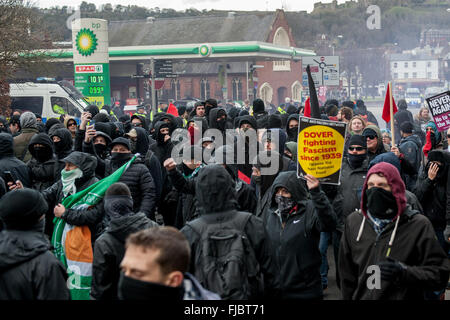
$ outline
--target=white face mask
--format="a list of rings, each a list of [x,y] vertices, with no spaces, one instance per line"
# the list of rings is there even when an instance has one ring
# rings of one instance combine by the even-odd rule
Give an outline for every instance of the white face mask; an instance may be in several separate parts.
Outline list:
[[[61,172],[61,179],[63,186],[63,193],[65,197],[69,195],[70,194],[75,194],[76,192],[75,180],[82,177],[83,175],[83,171],[78,168],[75,169],[70,171],[66,171],[64,168]]]

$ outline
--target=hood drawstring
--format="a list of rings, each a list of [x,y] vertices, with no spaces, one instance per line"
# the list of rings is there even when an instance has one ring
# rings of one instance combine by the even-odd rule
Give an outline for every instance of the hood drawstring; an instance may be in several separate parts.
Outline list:
[[[360,239],[363,231],[366,219],[366,217],[364,214],[363,219],[359,230],[356,241],[359,242]]]
[[[386,257],[389,257],[391,249],[393,242],[394,241],[398,226],[400,218],[400,216],[398,216],[396,221],[394,229],[389,242],[389,247],[387,252]]]

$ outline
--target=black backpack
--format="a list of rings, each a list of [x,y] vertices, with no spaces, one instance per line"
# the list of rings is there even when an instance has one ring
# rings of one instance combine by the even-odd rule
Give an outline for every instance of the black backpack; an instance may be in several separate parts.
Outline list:
[[[217,221],[214,214],[206,215],[187,223],[193,230],[201,236],[198,248],[195,255],[195,276],[205,288],[220,295],[223,300],[245,300],[255,298],[262,292],[262,279],[258,262],[254,251],[244,230],[245,226],[252,215],[246,212],[235,212],[233,217],[225,221]]]

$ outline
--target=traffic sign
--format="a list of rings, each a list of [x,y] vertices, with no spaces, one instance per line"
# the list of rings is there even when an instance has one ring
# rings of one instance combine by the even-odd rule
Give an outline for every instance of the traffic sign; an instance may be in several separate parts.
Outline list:
[[[310,65],[311,74],[314,81],[315,86],[339,86],[339,56],[315,56],[311,57],[302,57],[302,69],[303,67],[302,82],[303,86],[308,86],[308,79],[307,75],[306,70],[307,65]]]

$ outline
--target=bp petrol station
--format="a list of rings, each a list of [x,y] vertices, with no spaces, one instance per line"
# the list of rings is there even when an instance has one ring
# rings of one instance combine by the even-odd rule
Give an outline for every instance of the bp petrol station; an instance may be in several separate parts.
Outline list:
[[[256,62],[261,61],[284,60],[298,61],[307,56],[316,56],[313,51],[298,48],[278,46],[270,43],[253,41],[189,44],[183,44],[154,46],[134,46],[108,47],[108,20],[96,19],[80,19],[72,21],[72,49],[49,50],[49,54],[53,57],[55,62],[74,62],[74,85],[86,98],[89,102],[100,107],[106,104],[111,105],[110,72],[110,62],[124,62],[147,63],[151,61],[152,66],[161,61],[174,61],[181,60],[189,62],[217,62],[225,64],[229,62],[240,61],[249,61]],[[152,78],[152,87],[157,82],[163,82],[165,78],[156,78],[153,71]],[[154,102],[152,108],[156,108]]]

